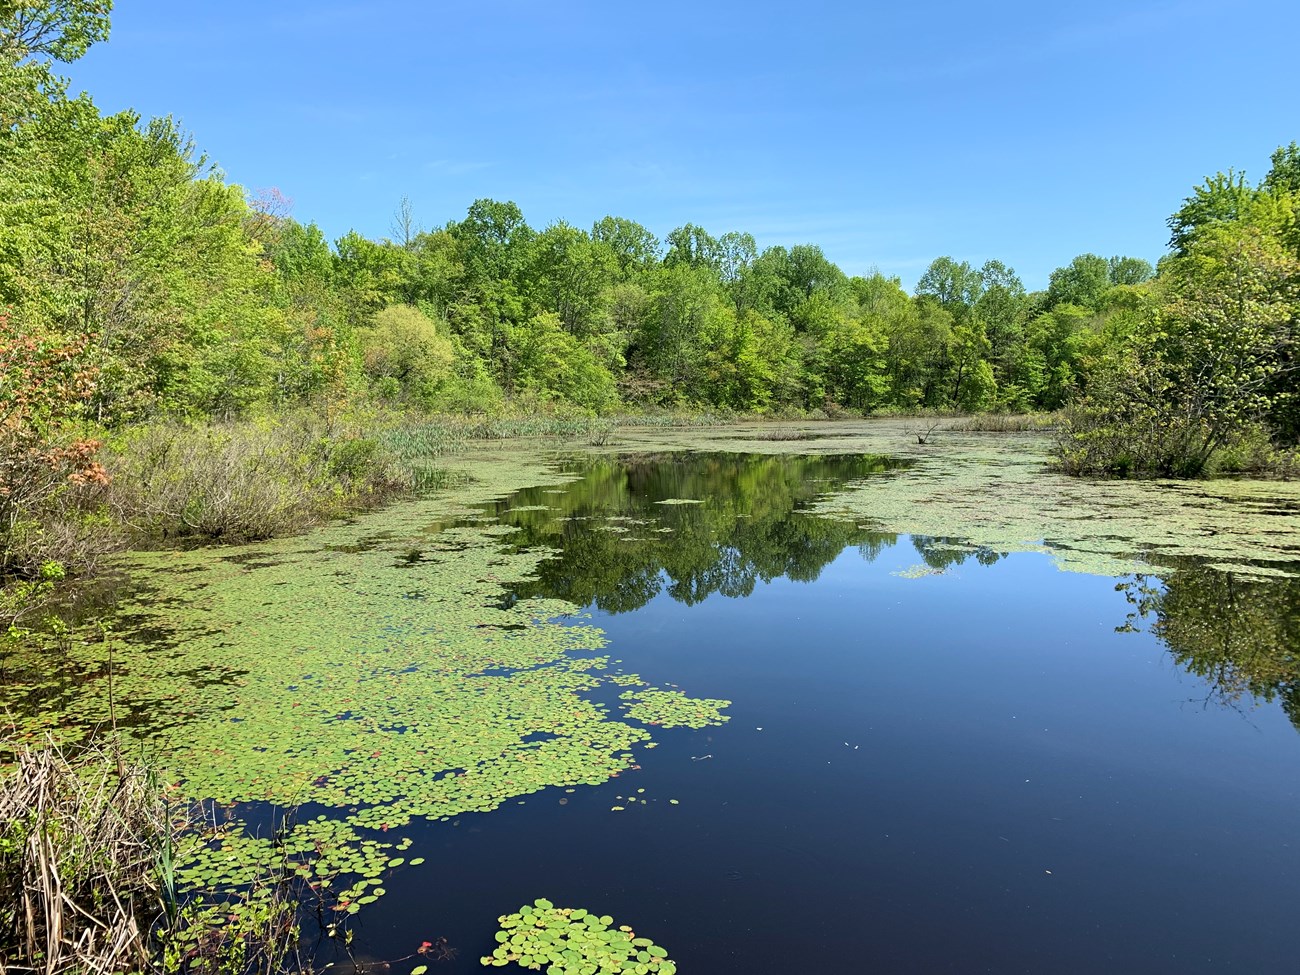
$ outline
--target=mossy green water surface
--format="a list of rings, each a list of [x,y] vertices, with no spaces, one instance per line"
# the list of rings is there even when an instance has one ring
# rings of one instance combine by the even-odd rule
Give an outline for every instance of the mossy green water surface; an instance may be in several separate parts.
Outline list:
[[[1169,564],[1186,556],[1232,566],[1238,573],[1295,574],[1300,555],[1300,483],[1232,478],[1202,481],[1093,480],[1069,477],[1049,469],[1050,434],[964,432],[955,420],[941,420],[922,446],[916,438],[937,421],[871,420],[805,424],[806,438],[789,443],[767,439],[765,426],[741,425],[724,430],[618,432],[621,449],[665,448],[803,455],[856,452],[889,455],[912,465],[898,476],[863,481],[820,499],[815,510],[833,518],[849,518],[874,531],[960,539],[1001,552],[1039,551],[1049,553],[1062,570],[1115,576]]]

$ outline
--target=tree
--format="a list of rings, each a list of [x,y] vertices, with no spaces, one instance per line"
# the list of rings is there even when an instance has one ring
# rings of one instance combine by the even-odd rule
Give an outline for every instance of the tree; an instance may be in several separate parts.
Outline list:
[[[652,233],[639,223],[619,217],[607,216],[594,224],[591,233],[592,239],[608,246],[614,254],[624,279],[644,271],[657,262],[661,243]]]
[[[1243,215],[1257,195],[1257,191],[1246,183],[1245,176],[1230,169],[1227,173],[1219,172],[1194,188],[1192,195],[1186,198],[1179,210],[1169,217],[1167,222],[1171,231],[1169,245],[1177,257],[1184,255],[1199,232],[1213,224],[1235,221]]]
[[[427,405],[434,397],[440,384],[449,375],[454,357],[452,345],[445,336],[439,335],[436,324],[416,308],[395,304],[373,315],[371,326],[361,332],[365,371],[382,394]]]
[[[1276,149],[1271,157],[1271,169],[1262,182],[1262,188],[1271,192],[1286,191],[1295,194],[1300,194],[1300,145],[1293,140],[1289,145]]]
[[[948,313],[959,317],[975,304],[982,292],[983,284],[980,273],[974,270],[968,263],[955,261],[950,257],[944,256],[933,260],[919,280],[914,295],[931,297]]]
[[[268,361],[260,340],[277,311],[272,300],[275,280],[259,244],[248,237],[252,215],[242,191],[212,174],[186,134],[169,118],[143,124],[133,112],[103,118],[88,99],[53,99],[0,148],[0,299],[12,305],[22,320],[89,341],[88,352],[101,374],[94,393],[95,418],[111,422],[156,413],[239,409],[264,392]]]
[[[724,301],[712,269],[681,264],[662,266],[655,278],[651,293],[651,300],[633,347],[634,358],[657,379],[668,383],[667,399],[685,401],[698,393],[691,382],[699,365],[701,339],[710,318]]]
[[[491,289],[503,282],[512,281],[527,259],[527,249],[535,234],[525,221],[519,207],[512,201],[503,202],[485,198],[477,200],[469,207],[466,219],[450,227],[451,234],[462,244],[465,265],[473,284],[480,289]]]
[[[372,241],[352,230],[335,242],[336,252],[333,277],[338,287],[345,291],[356,324],[360,325],[376,312],[397,301],[413,302],[412,274],[415,261],[410,253],[390,243]]]
[[[541,232],[533,242],[531,261],[526,272],[528,292],[543,310],[556,313],[566,330],[583,339],[597,332],[602,322],[606,292],[618,278],[618,261],[613,249],[601,242],[594,241],[585,233],[561,221]]]
[[[663,262],[668,266],[679,266],[683,265],[694,268],[706,268],[718,273],[722,263],[723,255],[719,241],[701,227],[690,223],[672,230],[667,238],[668,249]]]
[[[552,313],[544,313],[535,317],[518,329],[514,344],[517,351],[515,381],[518,389],[535,395],[544,400],[558,400],[571,403],[593,411],[607,409],[617,401],[617,390],[613,376],[581,342],[563,329],[558,317]]]
[[[1114,256],[1109,259],[1109,283],[1113,286],[1130,286],[1142,284],[1154,277],[1154,269],[1149,262],[1139,258],[1119,256]]]
[[[112,9],[112,0],[0,0],[0,59],[16,62],[28,59],[50,58],[62,62],[71,62],[80,58],[92,44],[108,39],[110,27],[109,15]]]
[[[1297,302],[1300,298],[1300,261],[1278,236],[1245,219],[1202,227],[1184,254],[1168,263],[1165,299],[1141,330],[1135,332],[1096,379],[1088,397],[1073,410],[1059,451],[1067,471],[1197,476],[1206,472],[1216,451],[1231,444],[1294,395]]]
[[[1013,269],[996,260],[989,260],[979,270],[980,292],[974,303],[974,315],[983,322],[990,345],[989,355],[994,362],[1001,363],[1009,356],[1016,345],[1023,340],[1023,322],[1028,304],[1025,288]]]
[[[414,209],[409,196],[403,195],[393,215],[391,229],[393,236],[393,241],[406,250],[410,250],[421,231],[414,217]]]
[[[1107,260],[1089,252],[1075,257],[1067,266],[1054,270],[1049,277],[1048,300],[1049,307],[1061,304],[1070,304],[1094,310],[1098,308],[1105,293],[1111,286],[1111,266]]]

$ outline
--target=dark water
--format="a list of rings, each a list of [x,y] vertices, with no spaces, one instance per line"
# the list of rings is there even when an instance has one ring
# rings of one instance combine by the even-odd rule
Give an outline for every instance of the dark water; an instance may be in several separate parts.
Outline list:
[[[1186,563],[1155,578],[1112,579],[1062,572],[1044,555],[955,550],[936,540],[885,535],[800,512],[805,502],[844,477],[893,476],[880,460],[669,456],[595,462],[568,488],[527,491],[495,507],[521,547],[544,543],[561,551],[520,595],[553,594],[588,606],[627,669],[695,696],[731,699],[730,722],[719,728],[658,732],[640,767],[601,787],[545,791],[494,812],[410,828],[426,867],[393,873],[380,911],[359,915],[355,943],[365,957],[394,958],[443,936],[460,956],[430,963],[430,973],[477,971],[498,917],[539,896],[612,915],[666,946],[683,973],[1153,973],[1297,971],[1300,936],[1300,709],[1300,593],[1293,581],[1248,581]],[[703,505],[659,505],[668,498],[706,498]],[[617,799],[632,792],[650,802],[633,806]]]

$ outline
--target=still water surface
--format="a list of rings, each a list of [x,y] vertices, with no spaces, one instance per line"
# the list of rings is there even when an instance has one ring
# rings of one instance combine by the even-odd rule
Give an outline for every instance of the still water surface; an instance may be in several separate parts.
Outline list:
[[[1048,556],[963,549],[946,540],[891,536],[801,512],[802,505],[846,478],[900,476],[878,458],[773,459],[728,455],[658,455],[568,463],[578,481],[519,493],[487,510],[515,530],[506,543],[557,552],[513,597],[556,596],[584,605],[609,638],[612,657],[653,684],[732,702],[721,728],[661,730],[637,767],[601,786],[546,790],[492,812],[407,827],[425,868],[394,872],[383,902],[357,918],[357,946],[367,958],[401,957],[423,941],[444,937],[460,954],[429,972],[470,972],[491,946],[496,917],[538,897],[610,914],[665,946],[683,973],[1289,972],[1300,952],[1300,739],[1293,724],[1299,600],[1294,582],[1234,579],[1190,563],[1157,578],[1114,579],[1059,571]]]

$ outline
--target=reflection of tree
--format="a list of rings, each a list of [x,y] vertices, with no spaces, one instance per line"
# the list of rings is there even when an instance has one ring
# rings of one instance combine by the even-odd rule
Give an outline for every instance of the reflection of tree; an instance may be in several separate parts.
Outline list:
[[[633,611],[663,591],[689,606],[715,593],[733,597],[749,596],[758,582],[782,577],[812,582],[845,547],[854,545],[869,562],[898,537],[799,512],[800,505],[853,479],[886,472],[897,464],[878,456],[786,456],[694,453],[637,455],[580,462],[573,470],[582,477],[559,493],[553,488],[529,489],[498,505],[498,516],[522,530],[512,541],[522,547],[549,545],[560,553],[541,565],[536,582],[516,589],[517,596],[549,595],[612,612]],[[942,558],[961,561],[979,552],[945,550]],[[662,504],[676,499],[695,499],[699,504]]]
[[[1245,699],[1278,700],[1293,724],[1300,728],[1300,580],[1277,578],[1262,579],[1190,564],[1171,573],[1162,589],[1140,574],[1118,585],[1135,609],[1121,630],[1132,630],[1137,619],[1154,617],[1151,629],[1166,645],[1173,658],[1189,672],[1209,682],[1211,696],[1231,707]]]
[[[973,556],[979,564],[987,566],[995,563],[1005,557],[1005,553],[1000,553],[985,546],[972,546],[957,538],[911,535],[911,542],[925,564],[934,569],[945,570],[953,566],[961,564]]]

